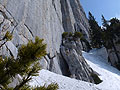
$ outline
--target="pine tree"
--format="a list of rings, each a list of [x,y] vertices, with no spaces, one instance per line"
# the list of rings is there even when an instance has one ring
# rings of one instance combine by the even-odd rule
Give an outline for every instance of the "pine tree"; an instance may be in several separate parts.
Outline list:
[[[12,57],[1,58],[3,57],[1,55],[0,58],[0,89],[3,90],[39,90],[35,88],[32,89],[27,83],[31,80],[32,80],[33,76],[38,76],[38,72],[40,69],[39,61],[42,57],[46,55],[46,44],[43,43],[43,39],[38,39],[40,38],[36,37],[34,42],[31,40],[29,41],[27,45],[23,45],[19,48],[18,52],[18,56],[17,59],[15,59]],[[12,82],[13,82],[14,79],[16,75],[18,75],[19,74],[22,78],[22,79],[18,85],[17,84],[15,88],[9,88],[8,85]],[[57,90],[58,86],[57,84],[51,84],[49,85],[47,86],[49,87],[42,86],[45,88],[43,89],[38,89],[41,90]],[[12,35],[11,34],[7,32],[5,35],[5,37],[1,40],[3,40],[7,39],[6,40],[5,42],[12,39]],[[53,88],[55,89],[52,89]]]
[[[102,35],[103,45],[107,48],[105,49],[110,48],[112,47],[110,43],[111,43],[109,39],[110,37],[110,33],[108,31],[109,25],[109,21],[105,19],[105,18],[102,14],[102,26],[103,24],[102,31]],[[109,46],[108,47],[108,45],[109,45]]]
[[[89,12],[89,21],[90,29],[90,33],[91,43],[92,47],[97,48],[101,48],[102,46],[102,39],[101,35],[102,37],[101,28],[98,24],[93,15]]]
[[[119,20],[116,18],[112,18],[111,20],[107,21],[104,17],[103,15],[102,17],[103,27],[102,32],[103,30],[103,37],[102,37],[104,42],[104,46],[108,49],[112,49],[113,48],[116,55],[118,59],[119,64],[120,62],[120,58],[118,54],[118,52],[116,48],[115,43],[118,38],[119,41],[120,33],[120,20]]]
[[[102,23],[103,27],[107,27],[106,28],[109,26],[109,20],[108,22],[102,14]]]

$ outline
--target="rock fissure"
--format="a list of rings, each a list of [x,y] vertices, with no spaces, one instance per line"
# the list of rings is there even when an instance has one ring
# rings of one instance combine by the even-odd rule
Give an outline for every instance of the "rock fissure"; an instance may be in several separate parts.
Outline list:
[[[57,11],[55,3],[55,0],[52,0],[52,3],[54,7],[55,11],[60,22],[62,24],[61,20]]]
[[[8,9],[4,6],[3,6],[6,12],[11,16],[14,21],[10,22],[15,26],[19,25],[18,24],[14,17],[10,12],[11,11],[7,10]],[[4,11],[3,10],[3,14],[5,18],[9,20],[10,18],[6,15]]]
[[[6,6],[4,6],[0,4],[0,11],[2,15],[4,18],[2,22],[0,24],[0,28],[2,24],[5,24],[4,23],[7,19],[9,22],[6,22],[6,24],[10,22],[10,24],[12,25],[7,26],[5,25],[2,27],[2,30],[6,31],[7,30],[12,26],[13,26],[15,27],[11,30],[10,30],[12,34],[14,30],[17,26],[18,25],[16,21],[12,15],[5,7]],[[10,17],[7,16],[8,13]],[[5,27],[7,28],[4,28]]]
[[[69,7],[67,1],[68,0],[60,0],[61,6],[62,17],[62,21],[63,27],[66,32],[74,32],[72,25],[71,19],[70,16]]]
[[[71,74],[69,70],[69,66],[61,52],[61,51],[60,49],[60,54],[61,58],[64,62],[66,67],[66,69],[67,70],[63,71],[63,75],[70,77],[71,77]]]
[[[26,24],[24,24],[31,34],[33,38],[34,36],[34,35],[30,29]]]
[[[5,19],[9,19],[5,13],[4,11],[0,10],[0,11],[4,17]]]
[[[10,54],[13,58],[14,56],[11,51],[7,46],[8,45],[5,45],[7,49],[10,53]]]

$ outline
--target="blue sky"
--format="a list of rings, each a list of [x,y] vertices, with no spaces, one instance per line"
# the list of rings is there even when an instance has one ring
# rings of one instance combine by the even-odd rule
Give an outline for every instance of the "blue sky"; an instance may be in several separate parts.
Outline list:
[[[96,19],[96,22],[97,20],[100,26],[101,24],[101,15],[103,14],[106,19],[111,19],[109,18],[115,17],[120,18],[120,0],[80,0],[81,3],[88,17],[88,12],[90,11]]]

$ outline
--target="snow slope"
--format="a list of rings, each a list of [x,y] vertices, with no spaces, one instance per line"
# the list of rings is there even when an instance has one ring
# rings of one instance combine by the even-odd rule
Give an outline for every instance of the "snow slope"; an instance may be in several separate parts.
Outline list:
[[[83,55],[84,57],[88,63],[92,68],[94,70],[101,75],[99,76],[103,81],[101,84],[97,85],[98,88],[102,90],[120,90],[120,71],[119,71],[115,68],[111,66],[111,65],[107,63],[107,56],[106,52],[104,48],[100,49],[95,49],[89,52],[90,53],[83,52]]]
[[[43,86],[45,83],[47,85],[51,83],[57,83],[59,86],[59,90],[99,90],[101,89],[97,89],[94,84],[92,84],[82,81],[74,79],[71,79],[71,78],[56,74],[52,72],[45,70],[41,70],[39,74],[39,76],[35,77],[34,77],[33,81],[30,82],[31,87],[32,86],[37,86],[35,85],[39,86]]]
[[[39,72],[39,76],[35,77],[34,78],[30,83],[31,86],[43,86],[45,84],[47,85],[53,83],[58,83],[59,86],[59,90],[120,90],[120,70],[119,72],[116,68],[112,67],[108,62],[107,64],[107,51],[106,53],[105,48],[101,48],[103,49],[94,49],[92,50],[88,53],[83,51],[83,55],[86,60],[88,63],[92,68],[92,69],[98,73],[99,73],[99,77],[103,80],[103,82],[97,85],[91,84],[87,82],[81,81],[82,80],[71,79],[71,78],[56,74],[52,72],[45,70],[44,69]]]

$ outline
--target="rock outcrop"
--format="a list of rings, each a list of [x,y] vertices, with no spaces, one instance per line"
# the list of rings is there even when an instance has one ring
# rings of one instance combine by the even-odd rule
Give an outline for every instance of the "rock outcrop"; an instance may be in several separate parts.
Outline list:
[[[81,52],[82,48],[86,45],[83,45],[78,42],[71,42],[62,44],[62,33],[65,32],[73,32],[78,31],[83,33],[86,40],[89,40],[89,25],[83,9],[81,5],[80,4],[79,0],[0,0],[0,36],[5,34],[6,31],[10,31],[13,35],[13,39],[7,43],[3,46],[1,54],[7,56],[11,55],[15,57],[16,57],[17,53],[17,49],[21,44],[25,44],[30,40],[34,40],[35,36],[39,36],[40,38],[44,38],[45,42],[47,45],[47,53],[48,53],[40,62],[44,69],[47,69],[53,72],[67,76],[73,75],[72,76],[72,77],[83,80],[91,82],[93,82],[93,81],[90,77],[90,72],[91,74],[92,70],[86,62],[82,56]],[[68,49],[67,51],[65,50]]]
[[[63,42],[60,49],[61,53],[61,54],[63,58],[66,62],[68,64],[68,68],[70,73],[70,76],[77,79],[85,81],[94,82],[93,78],[91,76],[92,73],[94,73],[92,69],[87,63],[83,57],[82,54],[81,49],[82,51],[81,47],[82,45],[80,40],[78,37],[75,41],[73,38],[74,37],[69,37],[65,39],[63,39]]]
[[[108,49],[108,56],[110,57],[108,58],[109,59],[108,61],[111,63],[111,65],[116,67],[119,68],[120,65],[120,44],[116,44],[114,45],[114,48]],[[118,65],[116,66],[116,65]],[[118,66],[118,67],[117,66]]]

